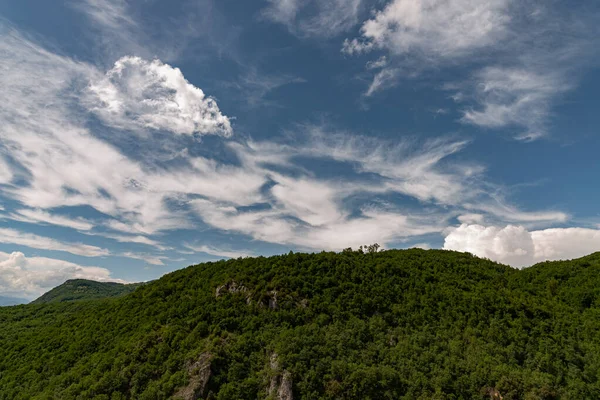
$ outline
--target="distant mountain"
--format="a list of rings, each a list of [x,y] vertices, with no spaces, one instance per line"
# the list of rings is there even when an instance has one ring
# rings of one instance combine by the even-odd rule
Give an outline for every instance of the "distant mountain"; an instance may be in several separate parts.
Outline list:
[[[98,299],[121,296],[133,292],[142,283],[130,284],[123,284],[112,282],[102,282],[80,279],[67,280],[64,284],[63,284],[51,290],[32,302],[31,304],[39,304]]]
[[[6,296],[0,296],[0,306],[11,306],[23,304],[26,304],[30,302],[30,300],[22,298]]]
[[[337,253],[292,253],[280,256],[248,258],[206,263],[175,271],[122,296],[98,300],[0,307],[0,400],[59,399],[229,400],[354,399],[373,400],[412,399],[546,400],[557,399],[600,399],[600,253],[572,261],[544,262],[521,271],[464,253],[421,249],[377,251],[366,250]],[[50,292],[65,300],[106,295],[106,288],[121,290],[122,286],[73,281]]]

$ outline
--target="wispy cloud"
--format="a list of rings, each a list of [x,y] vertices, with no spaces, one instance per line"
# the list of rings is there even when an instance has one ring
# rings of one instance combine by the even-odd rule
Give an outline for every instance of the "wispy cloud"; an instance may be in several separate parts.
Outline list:
[[[267,0],[269,4],[263,11],[262,15],[274,22],[282,24],[287,27],[290,32],[301,37],[333,37],[349,30],[358,23],[358,17],[362,9],[362,0],[333,0],[324,2],[308,0]]]
[[[231,258],[250,257],[256,255],[252,252],[248,251],[239,251],[228,249],[223,248],[219,248],[207,245],[195,245],[187,243],[183,246],[195,253],[200,252],[219,257]]]
[[[58,214],[54,214],[40,209],[20,209],[8,215],[6,218],[17,221],[35,224],[41,223],[66,227],[82,231],[88,231],[95,227],[93,223],[81,217],[73,218]]]
[[[350,55],[384,52],[387,62],[379,68],[373,68],[374,61],[367,62],[367,70],[374,71],[373,79],[365,93],[366,97],[396,86],[399,81],[419,76],[425,71],[435,78],[443,68],[461,66],[470,76],[461,82],[446,82],[443,86],[456,92],[453,98],[460,102],[463,114],[461,122],[489,129],[511,129],[515,139],[531,141],[547,135],[553,107],[561,96],[576,87],[581,70],[597,61],[594,38],[599,34],[597,13],[588,14],[585,2],[565,10],[559,3],[517,2],[510,0],[479,1],[469,0],[418,1],[393,0],[362,24],[359,37],[345,40],[342,51]]]
[[[150,254],[130,252],[125,252],[117,255],[124,257],[134,259],[141,260],[151,265],[161,266],[164,265],[163,259],[164,261],[168,257],[150,255]]]
[[[7,228],[0,228],[0,243],[14,244],[42,250],[62,251],[77,255],[88,257],[105,256],[111,254],[108,250],[100,247],[88,245],[80,243],[67,243],[51,238]]]
[[[11,160],[10,174],[17,174],[21,183],[2,186],[2,191],[25,210],[34,209],[26,217],[41,222],[76,226],[50,212],[57,207],[89,206],[105,216],[93,223],[115,232],[88,231],[125,243],[136,243],[165,249],[157,237],[158,232],[197,227],[200,223],[213,229],[244,234],[256,240],[314,249],[339,249],[377,241],[383,245],[415,236],[444,231],[453,217],[470,213],[492,215],[499,220],[517,215],[515,223],[539,218],[564,221],[563,214],[521,213],[497,196],[492,196],[484,178],[485,167],[459,161],[455,158],[470,142],[461,138],[380,140],[318,126],[302,125],[283,142],[234,139],[225,142],[221,150],[227,156],[217,159],[184,151],[191,132],[214,128],[223,115],[210,112],[208,124],[201,123],[204,97],[199,98],[200,89],[187,82],[182,72],[165,64],[127,57],[106,74],[94,66],[52,53],[12,30],[1,38],[0,50],[8,56],[0,59],[2,69],[0,99],[0,140]],[[94,84],[103,101],[90,108],[118,138],[132,133],[122,130],[136,128],[145,133],[135,137],[137,147],[148,146],[148,154],[141,158],[124,147],[101,138],[89,123],[89,92]],[[106,255],[109,251],[92,246],[68,244],[7,229],[2,236],[5,242],[84,255]],[[345,174],[325,178],[305,160],[327,161],[344,167]],[[160,265],[163,257],[130,252],[126,255]],[[387,202],[389,196],[404,197],[419,207]],[[160,161],[166,144],[176,150],[176,156]]]

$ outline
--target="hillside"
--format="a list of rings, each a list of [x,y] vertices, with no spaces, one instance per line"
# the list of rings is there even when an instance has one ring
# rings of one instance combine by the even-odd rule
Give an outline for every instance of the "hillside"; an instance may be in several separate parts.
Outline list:
[[[67,281],[63,284],[51,290],[32,302],[31,304],[39,304],[83,300],[91,300],[124,295],[132,292],[142,284],[123,284],[112,282],[100,282],[81,279],[74,279]]]
[[[357,251],[250,258],[201,264],[174,272],[121,297],[90,301],[27,305],[0,309],[0,399],[259,399],[600,399],[600,253],[572,261],[539,264],[521,271],[467,254],[447,251],[410,249],[367,254]]]

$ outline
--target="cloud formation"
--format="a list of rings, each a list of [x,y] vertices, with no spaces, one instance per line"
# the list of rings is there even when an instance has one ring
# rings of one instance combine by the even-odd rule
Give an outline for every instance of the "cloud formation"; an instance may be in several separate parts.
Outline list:
[[[105,124],[122,129],[152,129],[169,131],[179,134],[216,134],[229,137],[232,133],[230,119],[223,115],[214,99],[206,96],[202,90],[189,83],[178,68],[174,68],[157,60],[149,62],[138,57],[127,56],[119,59],[103,79],[92,82],[89,88],[90,95],[86,102],[89,109],[100,117]]]
[[[518,2],[511,0],[478,1],[474,0],[393,0],[363,23],[358,37],[345,39],[341,50],[348,55],[359,55],[369,53],[384,53],[386,64],[369,61],[365,68],[373,73],[373,78],[364,95],[370,96],[395,86],[401,81],[420,76],[425,70],[440,75],[441,68],[461,66],[469,75],[465,78],[443,83],[442,86],[455,92],[452,97],[459,103],[463,123],[487,129],[513,129],[512,136],[519,140],[531,141],[547,135],[553,107],[563,94],[576,87],[582,70],[597,62],[594,39],[598,34],[597,14],[589,13],[586,1],[563,10],[558,3]]]
[[[533,231],[528,231],[522,226],[510,225],[503,227],[462,224],[458,227],[450,230],[445,239],[444,249],[469,252],[475,255],[517,267],[529,266],[542,261],[578,258],[600,250],[600,230],[580,228],[557,228]]]
[[[24,246],[37,249],[57,251],[62,251],[77,255],[88,257],[105,256],[111,254],[108,250],[100,247],[78,243],[67,243],[51,238],[24,232],[9,228],[0,228],[0,243],[13,244]]]
[[[347,54],[362,53],[377,49],[387,50],[391,55],[415,54],[430,62],[440,59],[450,59],[470,55],[473,51],[495,43],[505,35],[507,23],[511,20],[507,10],[511,0],[490,0],[486,1],[470,0],[393,0],[382,10],[377,12],[361,25],[361,38],[344,41],[343,49]]]
[[[358,17],[360,13],[362,5],[362,0],[335,0],[325,1],[303,0],[267,0],[269,4],[262,12],[263,16],[275,22],[286,26],[290,32],[298,36],[305,37],[332,37],[347,31],[358,23]]]
[[[557,212],[521,212],[496,194],[502,190],[485,181],[483,166],[461,161],[456,157],[470,142],[460,138],[379,140],[321,126],[298,126],[297,132],[288,132],[288,141],[224,140],[218,154],[188,150],[194,133],[216,133],[227,139],[232,129],[214,101],[186,80],[181,71],[158,61],[147,61],[137,57],[123,57],[105,74],[94,66],[52,53],[17,33],[9,31],[0,42],[0,50],[9,56],[0,59],[2,70],[0,100],[0,140],[12,161],[11,173],[22,183],[3,186],[3,194],[19,205],[10,215],[14,219],[65,226],[125,243],[151,246],[160,251],[168,250],[157,235],[171,230],[207,228],[245,235],[251,239],[312,250],[327,249],[334,250],[376,242],[385,246],[422,235],[442,232],[453,218],[467,214],[481,214],[516,223],[565,221],[567,215]],[[107,249],[58,241],[7,229],[1,238],[8,243],[91,256],[108,255]],[[146,152],[141,156],[113,138],[130,137],[125,129],[139,131],[134,144]],[[312,165],[323,161],[342,168],[345,173],[324,177]],[[130,252],[111,254],[142,259],[157,266],[163,263],[163,256]],[[90,207],[102,216],[93,221],[72,217],[81,206]],[[90,110],[108,126],[96,130],[97,121],[90,122]],[[388,59],[379,59],[371,68],[385,67]],[[204,248],[218,254],[214,245]],[[100,136],[105,128],[113,134]]]
[[[7,295],[24,296],[30,299],[34,299],[49,290],[61,284],[70,279],[86,279],[98,281],[108,281],[126,283],[122,280],[112,278],[110,271],[104,268],[96,267],[82,266],[62,260],[42,257],[27,257],[21,252],[6,253],[0,252],[0,293]]]

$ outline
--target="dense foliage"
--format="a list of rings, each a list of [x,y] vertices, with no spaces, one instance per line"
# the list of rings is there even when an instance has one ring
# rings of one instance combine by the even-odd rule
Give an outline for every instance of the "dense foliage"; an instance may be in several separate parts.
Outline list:
[[[93,301],[20,306],[0,309],[0,399],[161,399],[185,397],[180,390],[200,379],[190,365],[197,361],[207,363],[210,376],[200,397],[221,400],[278,398],[268,387],[278,373],[289,378],[294,399],[480,399],[498,398],[511,399],[599,399],[600,391],[600,253],[574,261],[545,263],[520,271],[463,253],[413,249],[365,253],[358,251],[251,258],[207,263],[171,273],[122,297]]]
[[[67,281],[63,284],[51,290],[32,302],[32,304],[39,304],[61,302],[67,301],[100,299],[108,297],[115,297],[127,294],[133,292],[140,284],[123,284],[111,282],[100,282],[82,279],[73,279]]]

